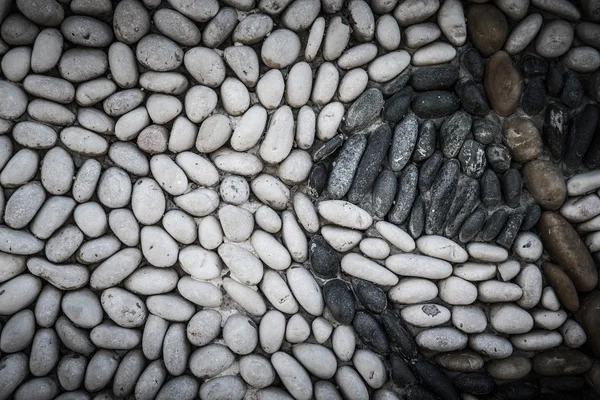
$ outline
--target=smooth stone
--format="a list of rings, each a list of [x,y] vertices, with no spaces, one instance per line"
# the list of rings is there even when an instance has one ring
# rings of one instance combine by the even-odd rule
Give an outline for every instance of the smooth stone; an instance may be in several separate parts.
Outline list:
[[[483,395],[492,392],[495,386],[494,380],[487,375],[482,373],[464,373],[454,377],[453,382],[456,387],[463,392],[465,392],[477,395]]]
[[[532,5],[550,13],[569,20],[574,21],[579,20],[581,16],[580,12],[572,3],[561,0],[532,0]]]
[[[528,375],[532,368],[532,364],[529,358],[518,355],[514,355],[507,358],[499,360],[492,360],[486,364],[486,370],[490,376],[496,379],[507,380],[514,380],[521,379]]]
[[[323,297],[327,308],[336,321],[343,324],[350,324],[354,318],[355,312],[355,304],[354,297],[344,282],[338,279],[327,281],[327,283],[323,286]]]
[[[513,348],[509,340],[494,333],[480,333],[469,336],[469,347],[475,351],[486,357],[493,359],[504,359],[510,356],[513,352]]]
[[[471,114],[483,117],[488,114],[490,110],[489,105],[485,97],[484,91],[482,86],[471,80],[462,80],[457,87],[457,93],[464,109]]]
[[[399,123],[408,112],[414,95],[412,87],[408,86],[403,88],[393,95],[393,96],[386,100],[382,114],[383,118],[387,121],[394,123]]]
[[[570,24],[563,20],[557,20],[549,23],[542,28],[536,40],[535,49],[538,54],[546,58],[555,58],[563,55],[570,49],[574,36],[574,31]]]
[[[415,304],[433,300],[438,294],[438,289],[436,284],[426,279],[416,278],[403,278],[398,284],[391,288],[388,294],[391,301],[401,304]]]
[[[540,14],[536,13],[535,14],[531,14],[519,22],[513,29],[509,35],[504,46],[505,51],[512,55],[520,53],[534,40],[542,26],[543,18]]]
[[[430,3],[422,4],[418,1],[414,0],[409,0],[411,1],[404,2],[398,5],[394,11],[394,16],[401,27],[406,27],[424,21],[437,12],[440,7],[440,3],[436,0]]]
[[[552,210],[558,209],[564,202],[566,197],[566,188],[561,171],[549,161],[535,160],[527,163],[523,169],[523,177],[525,186],[539,204],[544,208]]]
[[[541,242],[539,238],[534,234],[529,232],[524,232],[519,234],[515,240],[513,247],[513,251],[515,252],[518,257],[527,262],[534,262],[538,260],[541,256],[543,251],[543,247]]]
[[[506,282],[488,281],[480,284],[478,288],[479,293],[478,298],[481,301],[486,303],[507,302],[517,301],[522,295],[522,289],[516,284]]]
[[[550,350],[540,353],[533,358],[533,370],[537,373],[546,376],[575,375],[584,373],[590,369],[592,362],[586,355],[576,350],[570,349],[557,349],[553,350]]]
[[[282,352],[277,352],[271,356],[271,363],[288,391],[297,399],[308,399],[312,398],[313,392],[313,388],[308,373],[294,358],[287,354]]]
[[[418,138],[418,119],[411,113],[396,125],[388,157],[391,169],[396,172],[402,170],[409,162]]]
[[[459,99],[453,93],[445,91],[426,91],[428,92],[419,93],[415,95],[412,101],[412,108],[414,113],[420,118],[433,119],[447,116],[455,112],[459,107]]]
[[[458,350],[466,346],[467,342],[467,336],[463,333],[453,328],[447,328],[444,327],[440,328],[433,328],[422,331],[416,336],[415,340],[419,346],[425,349],[437,352],[446,352]]]
[[[350,107],[346,113],[344,125],[345,129],[350,132],[364,128],[375,118],[378,116],[384,104],[383,96],[380,90],[374,88],[364,91]]]
[[[452,276],[438,282],[439,296],[445,302],[452,305],[465,305],[472,304],[477,298],[477,287],[471,283],[456,276]]]
[[[541,154],[543,147],[542,139],[538,130],[530,120],[523,118],[513,118],[505,121],[503,128],[503,134],[506,145],[511,151],[513,161],[521,163],[536,159]]]
[[[450,320],[451,315],[449,310],[445,307],[433,304],[420,304],[406,307],[402,309],[401,314],[402,318],[408,323],[414,326],[426,328],[444,324]]]
[[[555,331],[532,331],[528,333],[519,335],[515,335],[511,337],[511,342],[515,348],[524,351],[541,351],[550,349],[559,346],[563,340],[561,334]]]
[[[586,194],[596,189],[600,188],[600,174],[595,171],[590,171],[577,174],[570,178],[567,182],[567,194],[570,196],[577,196]]]
[[[134,293],[142,295],[150,295],[167,293],[178,286],[178,276],[171,270],[147,266],[138,269],[126,278],[123,283],[126,289]],[[181,287],[185,285],[186,280],[183,280]],[[183,289],[181,292],[185,292]]]
[[[563,338],[564,344],[572,348],[577,348],[582,346],[587,340],[587,336],[582,326],[573,320],[568,319],[559,329],[559,330]]]
[[[492,279],[496,276],[497,269],[496,265],[492,264],[488,264],[469,262],[454,267],[453,274],[459,277],[469,281],[486,281]]]
[[[575,108],[579,106],[582,102],[584,98],[584,90],[582,85],[577,75],[572,71],[568,71],[564,77],[564,86],[562,87],[562,91],[560,95],[560,99],[563,104],[570,108]]]
[[[488,163],[492,168],[495,172],[500,173],[506,172],[510,167],[511,160],[512,158],[509,149],[503,145],[498,143],[490,143],[486,148],[486,156]]]
[[[369,78],[374,81],[380,83],[387,82],[394,78],[407,68],[411,61],[411,57],[405,50],[398,50],[384,55],[380,56],[370,63],[368,69]]]
[[[442,165],[441,169],[435,178],[432,184],[429,206],[426,219],[425,231],[427,235],[432,235],[438,233],[442,227],[447,214],[451,206],[451,202],[447,199],[453,198],[456,192],[459,175],[459,167],[460,163],[456,160],[448,160]],[[463,119],[457,118],[454,122],[459,123]],[[451,129],[452,124],[447,126],[447,129]]]
[[[500,333],[513,334],[519,334],[526,333],[532,329],[534,323],[533,319],[529,313],[521,308],[512,304],[508,303],[500,305],[493,306],[490,312],[490,323],[493,328]]]
[[[410,276],[429,279],[442,279],[446,278],[452,274],[452,267],[450,263],[441,259],[415,254],[396,254],[387,258],[385,264],[388,269],[399,275],[406,276]]]
[[[435,356],[435,362],[447,370],[459,372],[474,372],[480,370],[484,364],[482,357],[470,350],[462,350],[448,353],[441,353]]]
[[[484,87],[490,104],[497,113],[502,116],[507,116],[513,113],[518,106],[523,88],[523,84],[519,72],[515,67],[509,55],[505,51],[500,51],[492,56],[486,68],[486,72],[484,78]]]
[[[563,59],[563,62],[567,67],[576,72],[583,73],[588,73],[593,72],[600,67],[600,53],[594,48],[586,46],[581,46],[570,50],[569,50]]]
[[[272,32],[264,42],[261,52],[261,58],[267,67],[279,69],[291,65],[297,58],[300,52],[300,41],[297,35],[292,31],[285,29],[280,29]]]
[[[554,289],[550,286],[545,286],[542,293],[541,303],[544,308],[554,311],[556,311],[560,309],[561,304]]]
[[[471,22],[468,27],[468,33],[476,49],[484,56],[490,56],[502,48],[506,40],[508,33],[508,24],[505,16],[498,8],[490,4],[475,4],[470,6],[467,12],[467,20]]]
[[[412,66],[425,66],[445,63],[449,62],[455,58],[457,53],[454,47],[449,44],[441,42],[434,42],[418,49],[413,55],[411,60]]]
[[[467,261],[468,255],[466,251],[456,243],[449,239],[435,235],[429,235],[417,239],[416,244],[420,252],[428,256],[455,263],[461,263]]]
[[[468,334],[483,332],[487,325],[487,320],[484,312],[482,308],[477,306],[466,305],[468,306],[454,306],[452,309],[452,324],[460,330]]]
[[[436,129],[434,125],[431,121],[427,121],[421,125],[419,129],[419,133],[417,141],[412,157],[412,161],[418,162],[426,160],[433,155],[435,150],[436,138],[437,134]]]
[[[563,165],[563,169],[568,176],[576,171],[581,163],[582,156],[589,146],[593,139],[593,131],[599,118],[599,110],[596,105],[588,104],[578,113],[571,128],[570,136],[568,141]]]

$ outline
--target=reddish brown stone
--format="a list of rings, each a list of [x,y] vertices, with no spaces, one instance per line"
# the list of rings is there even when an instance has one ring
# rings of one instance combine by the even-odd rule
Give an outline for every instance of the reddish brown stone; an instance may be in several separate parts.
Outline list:
[[[542,265],[542,269],[544,276],[556,293],[558,298],[565,308],[571,311],[576,311],[579,307],[579,300],[577,292],[571,280],[561,267],[549,262],[544,262]]]
[[[524,183],[528,191],[542,208],[550,210],[556,210],[562,206],[566,198],[567,192],[562,173],[558,167],[551,162],[539,160],[535,160],[527,163],[522,171]]]
[[[469,36],[477,50],[486,57],[491,55],[502,48],[506,40],[508,33],[508,23],[504,13],[492,4],[487,3],[485,4],[477,4],[473,5],[468,9],[467,16],[467,24]]]
[[[523,89],[523,82],[520,74],[509,55],[503,51],[499,51],[491,57],[486,68],[484,78],[484,88],[489,102],[495,112],[502,116],[508,116],[514,113],[518,107]]]

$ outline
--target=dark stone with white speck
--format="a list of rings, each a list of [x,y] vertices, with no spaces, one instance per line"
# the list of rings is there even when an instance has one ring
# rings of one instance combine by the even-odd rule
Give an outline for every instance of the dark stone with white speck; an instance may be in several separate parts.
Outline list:
[[[341,199],[347,193],[351,186],[357,169],[367,144],[367,139],[365,135],[353,135],[348,138],[338,155],[332,167],[327,183],[327,190],[333,199]]]
[[[522,180],[521,175],[517,169],[510,169],[502,176],[501,181],[502,191],[505,203],[511,208],[515,208],[519,206],[522,187]]]
[[[328,173],[326,165],[321,162],[315,165],[311,171],[307,183],[307,191],[310,196],[315,197],[319,197],[326,185],[328,177]]]
[[[460,229],[459,235],[459,239],[461,243],[467,243],[471,241],[480,232],[484,225],[486,221],[486,214],[483,208],[478,207],[467,219],[464,223]]]
[[[383,95],[379,89],[375,88],[371,88],[363,92],[352,104],[348,109],[345,116],[344,128],[346,132],[351,132],[365,128],[380,114],[384,104]]]
[[[376,130],[370,133],[365,150],[362,156],[355,175],[354,180],[348,193],[348,200],[353,203],[358,203],[371,189],[382,167],[382,162],[385,158],[387,154],[391,139],[391,128],[387,125],[380,125]]]
[[[580,165],[583,157],[587,151],[591,143],[596,130],[599,117],[599,109],[597,105],[593,104],[588,104],[574,117],[574,121],[571,127],[570,134],[568,140],[563,163],[563,169],[567,175],[574,173]]]
[[[395,127],[388,158],[391,169],[396,172],[402,170],[410,160],[416,144],[418,136],[418,120],[414,114],[409,114],[400,122]]]
[[[394,310],[386,309],[381,315],[381,320],[383,325],[392,345],[392,349],[397,348],[402,355],[408,359],[412,359],[418,355],[417,346],[411,333],[407,329],[404,323]]]
[[[415,91],[424,91],[446,89],[452,87],[457,81],[459,77],[459,72],[457,67],[448,64],[446,65],[439,65],[420,68],[412,73],[409,83]]]
[[[323,296],[325,304],[333,317],[338,323],[347,325],[352,323],[352,322],[355,317],[355,303],[354,296],[343,280],[338,279],[334,279],[327,282],[323,286]]]
[[[413,373],[408,364],[401,355],[396,353],[392,353],[389,358],[390,364],[391,373],[394,384],[400,387],[417,383],[417,380]]]
[[[475,395],[485,395],[490,393],[494,390],[495,386],[494,380],[487,374],[472,372],[474,373],[463,373],[458,375],[453,378],[453,383],[459,391]]]
[[[315,235],[311,237],[309,244],[309,251],[310,261],[312,269],[317,276],[326,279],[335,277],[339,271],[339,258],[337,253],[321,235]]]
[[[549,150],[551,158],[554,162],[561,160],[564,154],[566,147],[569,130],[568,131],[569,122],[568,111],[564,106],[558,103],[553,103],[548,105],[545,112],[545,116],[543,128],[544,138],[545,143]]]
[[[488,114],[490,110],[484,91],[481,85],[472,80],[465,80],[457,85],[456,91],[460,100],[462,108],[470,114],[482,117]]]
[[[408,224],[408,231],[411,236],[415,239],[421,236],[424,229],[425,221],[425,205],[423,200],[421,196],[417,196],[414,202],[412,207]]]
[[[456,159],[450,159],[445,162],[435,179],[432,185],[430,202],[427,207],[427,213],[425,227],[425,233],[429,235],[438,233],[442,227],[447,214],[451,205],[449,199],[453,199],[457,188],[460,165]]]
[[[509,149],[503,145],[496,143],[492,143],[486,147],[486,157],[489,164],[496,172],[501,173],[507,171],[510,167],[511,159],[511,155]]]
[[[506,400],[520,400],[533,399],[539,392],[539,387],[532,381],[515,381],[513,382],[505,383],[497,386],[494,392],[495,398]]]
[[[419,162],[427,159],[434,153],[436,144],[436,138],[437,134],[436,129],[434,123],[430,120],[425,120],[421,125],[419,130],[417,142],[413,153],[412,160],[415,162]]]
[[[486,145],[492,143],[495,139],[500,137],[500,125],[491,119],[489,118],[476,118],[473,120],[472,129],[474,139],[481,143]]]
[[[488,217],[483,228],[482,233],[482,239],[485,241],[491,241],[495,239],[500,233],[504,227],[507,221],[508,217],[508,212],[504,209],[498,209]]]
[[[524,217],[521,212],[515,212],[509,215],[508,220],[504,228],[500,233],[496,240],[497,244],[507,249],[511,247],[521,227],[522,222]]]
[[[315,143],[312,153],[313,161],[316,162],[320,161],[326,158],[332,154],[343,144],[344,140],[342,135],[337,135],[326,142]]]
[[[388,99],[385,103],[384,108],[382,114],[383,119],[387,121],[392,123],[396,123],[400,121],[408,112],[413,98],[413,88],[409,86],[405,87]]]
[[[473,210],[479,201],[480,195],[480,186],[478,181],[474,179],[468,179],[463,181],[464,183],[459,189],[455,197],[455,201],[459,204],[455,212],[449,212],[445,228],[445,235],[448,237],[454,237],[459,231],[466,219],[471,215]]]
[[[442,400],[458,400],[459,396],[457,392],[449,378],[438,365],[424,359],[412,360],[411,365],[416,374],[421,378],[422,384]]]
[[[352,324],[356,332],[366,346],[373,351],[382,355],[388,355],[390,350],[389,341],[384,329],[378,320],[372,315],[363,311],[357,311]]]
[[[425,192],[429,190],[443,163],[444,159],[443,154],[439,151],[435,151],[433,155],[423,163],[420,169],[419,184],[418,184],[420,192]]]
[[[462,172],[466,175],[473,178],[479,178],[485,170],[487,163],[485,152],[485,146],[476,141],[468,139],[464,143],[458,156],[462,168]]]
[[[456,157],[464,141],[471,129],[472,123],[472,119],[470,115],[463,111],[458,111],[444,121],[440,130],[440,147],[445,157],[450,158]]]
[[[397,190],[398,180],[395,174],[390,170],[385,169],[379,175],[374,186],[371,205],[373,212],[377,218],[383,218],[389,211],[392,207]]]
[[[575,108],[579,106],[582,102],[584,97],[584,91],[580,81],[577,76],[573,72],[569,71],[565,75],[563,88],[560,97],[561,102],[565,105],[570,108]]]
[[[407,389],[406,394],[406,400],[437,400],[437,398],[423,387],[419,385],[412,385]]]
[[[481,179],[481,194],[482,202],[486,208],[492,208],[496,207],[501,204],[502,200],[502,195],[500,182],[497,176],[493,171],[488,169],[484,173]]]
[[[408,82],[410,78],[410,73],[408,69],[381,87],[381,90],[384,96],[391,96],[398,92],[405,87]]]
[[[545,82],[540,78],[532,78],[527,84],[524,90],[521,102],[522,109],[527,115],[532,116],[539,114],[544,108],[546,100]]]
[[[526,230],[524,231],[530,230],[536,225],[538,221],[541,216],[541,209],[539,205],[535,203],[533,203],[526,207],[525,214],[523,221],[521,225],[521,230]]]
[[[352,286],[356,297],[364,307],[368,311],[379,314],[384,311],[387,305],[387,300],[385,292],[376,285],[370,282],[359,279],[352,279]]]
[[[419,117],[425,119],[432,119],[444,117],[452,114],[459,108],[460,102],[458,98],[454,93],[446,91],[428,91],[415,94],[412,101],[412,111]]]
[[[555,62],[550,62],[548,67],[548,71],[546,75],[546,87],[548,95],[555,97],[559,97],[564,85],[564,79],[563,72],[560,65]]]
[[[399,183],[398,192],[396,198],[395,203],[390,212],[388,218],[389,221],[395,224],[400,224],[404,222],[409,215],[415,199],[417,195],[417,188],[419,177],[419,172],[417,166],[414,164],[408,164],[402,172]]]
[[[479,53],[473,48],[469,48],[463,55],[461,60],[462,64],[466,71],[470,73],[474,80],[478,82],[481,82],[483,78],[485,70],[485,65],[484,61]]]
[[[524,76],[527,78],[542,76],[546,75],[548,71],[549,67],[548,62],[543,58],[536,55],[531,54],[527,54],[523,56],[521,63]]]

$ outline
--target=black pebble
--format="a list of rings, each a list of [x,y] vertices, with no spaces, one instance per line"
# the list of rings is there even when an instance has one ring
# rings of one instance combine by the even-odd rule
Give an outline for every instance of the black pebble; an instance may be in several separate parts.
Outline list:
[[[359,279],[352,279],[352,286],[356,297],[364,307],[368,311],[379,314],[384,311],[387,305],[387,300],[385,292],[379,288],[379,286],[367,281]]]
[[[510,152],[508,148],[503,145],[496,143],[492,143],[486,147],[486,158],[488,163],[496,172],[500,173],[504,172],[510,168],[511,158]]]
[[[453,382],[457,389],[462,392],[466,392],[475,395],[485,395],[490,393],[494,390],[495,384],[493,379],[488,375],[481,373],[463,373],[454,377]]]
[[[451,205],[450,199],[453,199],[457,188],[460,165],[456,159],[450,159],[444,163],[433,183],[431,191],[431,198],[427,208],[427,213],[425,227],[425,231],[427,235],[435,234],[441,229],[447,214]]]
[[[543,391],[560,392],[566,392],[577,391],[582,389],[584,385],[584,380],[582,377],[574,376],[557,376],[555,377],[545,377],[540,379],[540,386]]]
[[[554,97],[558,97],[562,91],[564,85],[564,81],[563,72],[559,64],[555,62],[550,62],[546,76],[546,86],[547,92],[550,96]]]
[[[444,156],[448,158],[454,158],[458,154],[465,139],[471,130],[472,122],[472,117],[467,113],[463,111],[458,111],[444,121],[440,130],[440,148]]]
[[[474,140],[468,139],[464,142],[458,156],[458,158],[461,164],[463,174],[464,174],[472,178],[479,178],[484,173],[487,162],[484,145]]]
[[[428,119],[433,119],[447,116],[455,112],[459,108],[460,102],[458,98],[454,93],[446,91],[428,91],[415,94],[412,101],[412,109],[415,114],[421,118]]]
[[[352,184],[358,166],[367,144],[367,139],[365,135],[357,134],[349,137],[344,144],[341,150],[338,154],[334,162],[329,175],[327,183],[327,191],[332,199],[340,199],[346,195]]]
[[[411,333],[407,329],[400,317],[393,310],[387,309],[381,315],[381,319],[386,332],[394,348],[395,346],[401,354],[408,359],[412,359],[418,355],[417,346]]]
[[[384,329],[376,318],[372,315],[363,311],[357,311],[352,324],[356,332],[366,346],[378,354],[387,355],[389,352],[389,341]]]
[[[455,196],[455,200],[458,204],[457,210],[449,212],[445,228],[445,235],[448,237],[454,237],[459,231],[459,230],[467,218],[471,215],[473,210],[479,201],[480,195],[480,186],[478,181],[474,179],[466,179],[462,188],[457,191],[457,195]]]
[[[421,236],[424,228],[425,222],[425,205],[423,199],[419,194],[416,198],[413,204],[410,215],[408,226],[408,231],[411,236],[415,239]]]
[[[521,175],[518,170],[511,168],[502,176],[501,181],[502,191],[504,198],[504,200],[509,207],[514,208],[518,207],[520,202],[521,193],[522,187],[522,180]]]
[[[381,169],[382,163],[387,154],[391,139],[391,130],[389,126],[384,124],[379,126],[369,135],[366,148],[359,163],[354,179],[348,194],[348,199],[350,202],[357,203],[370,191]]]
[[[583,161],[586,167],[592,170],[600,168],[600,128],[597,128],[590,145],[584,157]]]
[[[569,175],[575,172],[581,163],[583,157],[587,151],[591,143],[598,124],[599,114],[599,109],[597,105],[593,104],[588,104],[583,108],[579,114],[574,117],[574,122],[571,127],[570,133],[564,158],[563,168],[566,174]]]
[[[543,109],[545,105],[546,99],[546,94],[544,81],[540,78],[532,78],[528,83],[525,88],[522,98],[521,103],[523,111],[529,116],[533,116],[539,114]]]
[[[398,123],[395,127],[391,145],[389,151],[388,159],[391,169],[396,172],[402,170],[410,160],[417,142],[418,134],[419,130],[418,121],[414,114],[409,114]]]
[[[475,81],[480,82],[483,78],[485,70],[485,64],[480,54],[474,48],[470,48],[463,54],[462,59],[462,64],[465,69],[469,72]]]
[[[502,201],[502,194],[501,189],[500,182],[497,176],[493,171],[488,169],[484,173],[481,179],[481,196],[483,205],[487,208],[492,208],[496,207],[500,205]]]
[[[497,385],[494,394],[496,398],[503,400],[528,400],[534,398],[539,392],[539,387],[535,383],[531,382],[519,381],[514,381],[516,382],[505,383],[501,385]]]
[[[486,220],[486,213],[480,206],[469,216],[462,226],[459,233],[459,240],[463,243],[468,243],[480,232],[484,225]]]
[[[393,95],[405,87],[408,82],[410,78],[410,73],[408,69],[407,69],[396,77],[391,80],[381,87],[381,90],[384,96],[388,97]]]
[[[412,160],[415,162],[419,162],[427,159],[434,153],[436,144],[436,138],[437,132],[434,123],[430,120],[425,120],[421,125],[419,129],[418,137],[416,145],[413,153]]]
[[[544,125],[543,126],[544,141],[550,152],[551,157],[555,162],[562,159],[565,151],[567,142],[569,121],[567,109],[559,103],[552,103],[547,106],[545,113]]]
[[[500,125],[489,118],[474,118],[472,126],[472,130],[474,139],[481,143],[485,145],[492,143],[495,139],[500,137]]]
[[[348,109],[345,116],[344,125],[345,132],[351,132],[365,128],[377,117],[378,117],[384,105],[384,100],[382,92],[376,88],[371,88],[364,91],[352,104]]]
[[[549,66],[545,59],[536,55],[530,54],[525,54],[522,59],[522,68],[524,76],[528,78],[547,75],[548,70]]]
[[[319,142],[314,144],[312,152],[313,161],[316,162],[320,161],[332,154],[343,144],[344,140],[342,135],[337,135],[326,142]]]
[[[526,207],[525,214],[523,221],[521,225],[521,230],[531,230],[537,223],[541,215],[541,210],[540,206],[535,203],[533,203]]]
[[[456,91],[458,95],[463,109],[473,115],[482,117],[488,114],[490,110],[483,88],[473,80],[467,80],[457,84]]]
[[[482,239],[487,242],[495,239],[500,233],[504,227],[508,218],[508,212],[504,209],[498,209],[489,216],[483,228],[482,235]]]
[[[448,376],[443,371],[439,366],[429,361],[422,359],[412,360],[411,365],[416,374],[421,378],[422,384],[442,400],[458,400],[459,396]]]
[[[418,187],[421,192],[425,192],[429,190],[443,163],[444,159],[443,154],[439,151],[435,151],[432,156],[425,161],[420,168],[419,179]]]
[[[510,249],[521,227],[522,222],[524,217],[521,212],[513,212],[508,218],[508,220],[504,228],[496,239],[496,243],[501,246],[507,249]]]
[[[406,400],[437,400],[437,398],[424,388],[419,385],[413,385],[408,388],[406,392]]]
[[[321,235],[315,235],[311,237],[309,245],[309,253],[311,266],[315,274],[319,277],[326,279],[332,278],[336,276],[339,270],[339,259],[337,253]]]
[[[389,211],[393,204],[397,189],[397,176],[391,171],[386,169],[380,173],[374,185],[372,197],[372,209],[377,218],[383,218]]]
[[[417,166],[411,163],[404,168],[401,175],[395,202],[389,214],[388,219],[391,222],[395,224],[400,224],[404,222],[409,215],[413,204],[417,194],[417,189],[419,176],[419,172]]]
[[[326,165],[321,162],[315,165],[311,171],[308,179],[307,186],[307,191],[310,196],[315,197],[319,197],[326,185],[328,177],[328,173]]]
[[[441,65],[425,67],[419,69],[412,73],[409,83],[415,91],[422,91],[437,90],[449,88],[456,83],[459,77],[459,72],[457,67],[447,64],[445,65]]]
[[[400,354],[392,353],[389,359],[392,378],[393,381],[396,386],[401,387],[412,384],[417,383],[417,380],[409,366]]]
[[[345,282],[339,279],[334,279],[327,282],[323,286],[323,296],[325,304],[333,317],[338,323],[347,325],[352,323],[355,316],[355,303],[354,296],[347,286]]]
[[[574,73],[569,71],[565,74],[564,85],[563,89],[561,93],[560,98],[563,104],[570,108],[576,108],[582,103],[584,95],[584,91],[582,86],[578,78]]]
[[[383,119],[391,123],[396,123],[400,121],[407,113],[410,107],[413,97],[413,90],[411,86],[405,87],[388,99],[385,103],[382,114]]]

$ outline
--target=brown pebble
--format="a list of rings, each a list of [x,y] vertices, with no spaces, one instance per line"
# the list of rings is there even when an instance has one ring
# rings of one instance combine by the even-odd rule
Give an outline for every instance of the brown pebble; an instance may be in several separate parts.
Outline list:
[[[579,307],[579,300],[577,292],[571,280],[561,267],[549,262],[543,262],[542,267],[543,275],[555,291],[557,296],[564,307],[571,311],[576,311]]]
[[[541,352],[533,358],[533,370],[540,375],[545,376],[578,375],[585,373],[590,369],[592,362],[588,356],[577,350],[571,349],[555,349]]]
[[[503,12],[493,5],[489,4],[476,4],[471,6],[467,13],[467,22],[468,32],[474,46],[482,55],[486,57],[490,56],[502,48],[506,40],[508,33],[508,22]]]
[[[566,187],[562,173],[556,165],[547,161],[535,160],[527,163],[522,171],[525,186],[529,192],[540,206],[545,209],[552,210],[556,210],[562,206],[566,198]]]
[[[447,370],[459,372],[474,372],[480,370],[483,366],[483,358],[478,354],[470,350],[463,350],[459,351],[438,354],[435,358],[436,363]]]
[[[531,120],[526,118],[518,117],[505,120],[503,128],[503,134],[505,143],[511,151],[513,161],[521,163],[533,160],[539,157],[543,149],[543,144],[540,133]]]
[[[508,116],[514,113],[518,107],[523,89],[523,82],[520,74],[509,55],[504,51],[499,51],[491,57],[486,68],[484,78],[484,88],[490,104],[495,112],[502,116]]]
[[[576,320],[581,325],[585,332],[587,337],[587,345],[596,357],[600,357],[600,291],[594,291],[584,297],[582,297],[580,307],[576,314]]]

